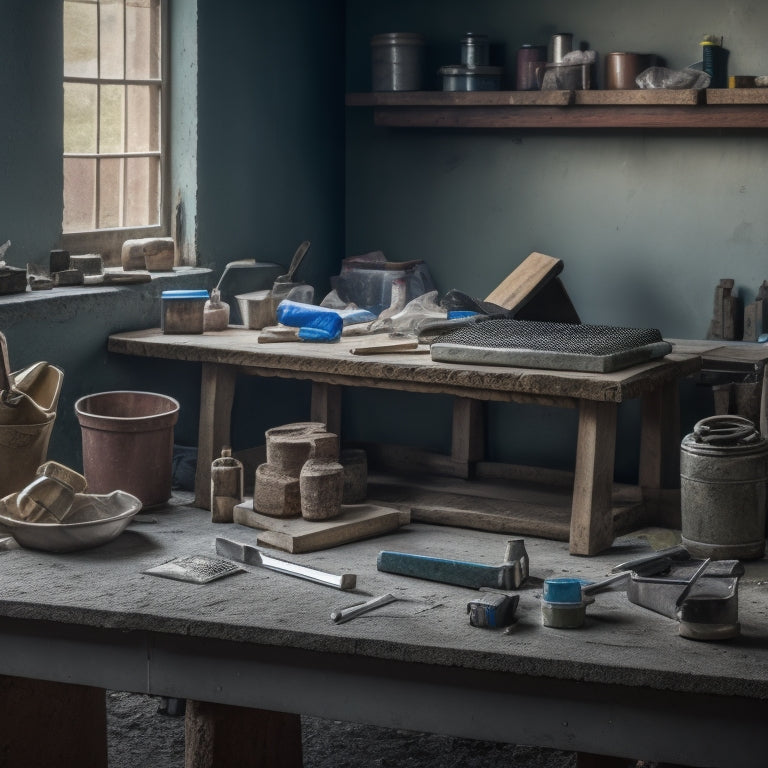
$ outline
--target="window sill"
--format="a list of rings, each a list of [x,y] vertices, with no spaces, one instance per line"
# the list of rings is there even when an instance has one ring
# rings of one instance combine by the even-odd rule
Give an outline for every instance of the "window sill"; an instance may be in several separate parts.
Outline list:
[[[110,322],[129,327],[154,327],[160,324],[160,299],[163,289],[207,288],[212,270],[200,267],[177,267],[169,272],[152,272],[150,281],[142,283],[117,285],[82,285],[57,287],[47,290],[31,290],[21,293],[0,295],[0,328],[5,329],[21,321],[25,322],[36,321],[53,322],[88,312],[90,307],[97,308],[108,302]]]

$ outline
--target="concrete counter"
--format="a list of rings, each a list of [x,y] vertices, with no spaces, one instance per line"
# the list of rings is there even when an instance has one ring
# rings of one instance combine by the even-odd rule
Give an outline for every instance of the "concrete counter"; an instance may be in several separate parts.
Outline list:
[[[307,714],[490,739],[702,765],[748,765],[720,755],[703,737],[719,730],[721,742],[732,720],[745,755],[762,740],[757,723],[768,714],[768,614],[765,596],[768,568],[765,561],[748,564],[740,588],[741,637],[726,642],[697,642],[678,637],[677,622],[630,603],[623,592],[598,594],[582,629],[560,630],[540,626],[541,579],[567,575],[597,580],[609,575],[612,565],[647,551],[641,538],[620,539],[605,553],[589,559],[568,556],[568,543],[526,538],[532,579],[521,588],[517,622],[509,631],[471,628],[465,609],[475,590],[378,572],[377,552],[387,549],[496,564],[503,561],[506,535],[414,523],[388,535],[306,555],[274,555],[324,570],[357,573],[357,591],[345,592],[248,565],[245,572],[200,585],[144,574],[146,569],[180,556],[215,555],[214,540],[218,535],[255,545],[257,531],[240,526],[211,524],[209,513],[175,500],[169,507],[143,513],[116,541],[89,551],[58,555],[18,549],[0,553],[0,673]],[[400,600],[340,626],[330,620],[331,611],[389,591]],[[653,724],[653,739],[636,723]]]

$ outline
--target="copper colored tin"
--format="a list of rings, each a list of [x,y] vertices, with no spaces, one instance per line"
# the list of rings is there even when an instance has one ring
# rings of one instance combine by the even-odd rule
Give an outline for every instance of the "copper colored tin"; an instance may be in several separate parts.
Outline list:
[[[651,66],[652,56],[648,54],[643,54],[624,52],[612,52],[605,55],[605,88],[615,90],[638,89],[635,79],[642,71]]]

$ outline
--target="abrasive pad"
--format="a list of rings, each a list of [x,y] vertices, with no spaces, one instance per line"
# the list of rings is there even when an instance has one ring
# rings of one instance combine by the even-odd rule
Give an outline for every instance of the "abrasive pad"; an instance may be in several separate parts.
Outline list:
[[[665,342],[658,330],[592,325],[517,320],[501,318],[488,318],[439,336],[431,346],[431,356],[434,361],[594,372],[611,372],[663,356],[672,351],[671,343]]]

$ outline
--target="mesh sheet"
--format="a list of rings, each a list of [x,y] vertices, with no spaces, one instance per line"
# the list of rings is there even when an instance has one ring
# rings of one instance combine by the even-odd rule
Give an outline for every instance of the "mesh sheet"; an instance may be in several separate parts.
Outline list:
[[[657,329],[641,329],[594,325],[528,321],[499,318],[490,319],[472,323],[440,336],[437,341],[442,344],[462,345],[495,349],[515,349],[597,356],[611,355],[663,341],[661,334]]]

